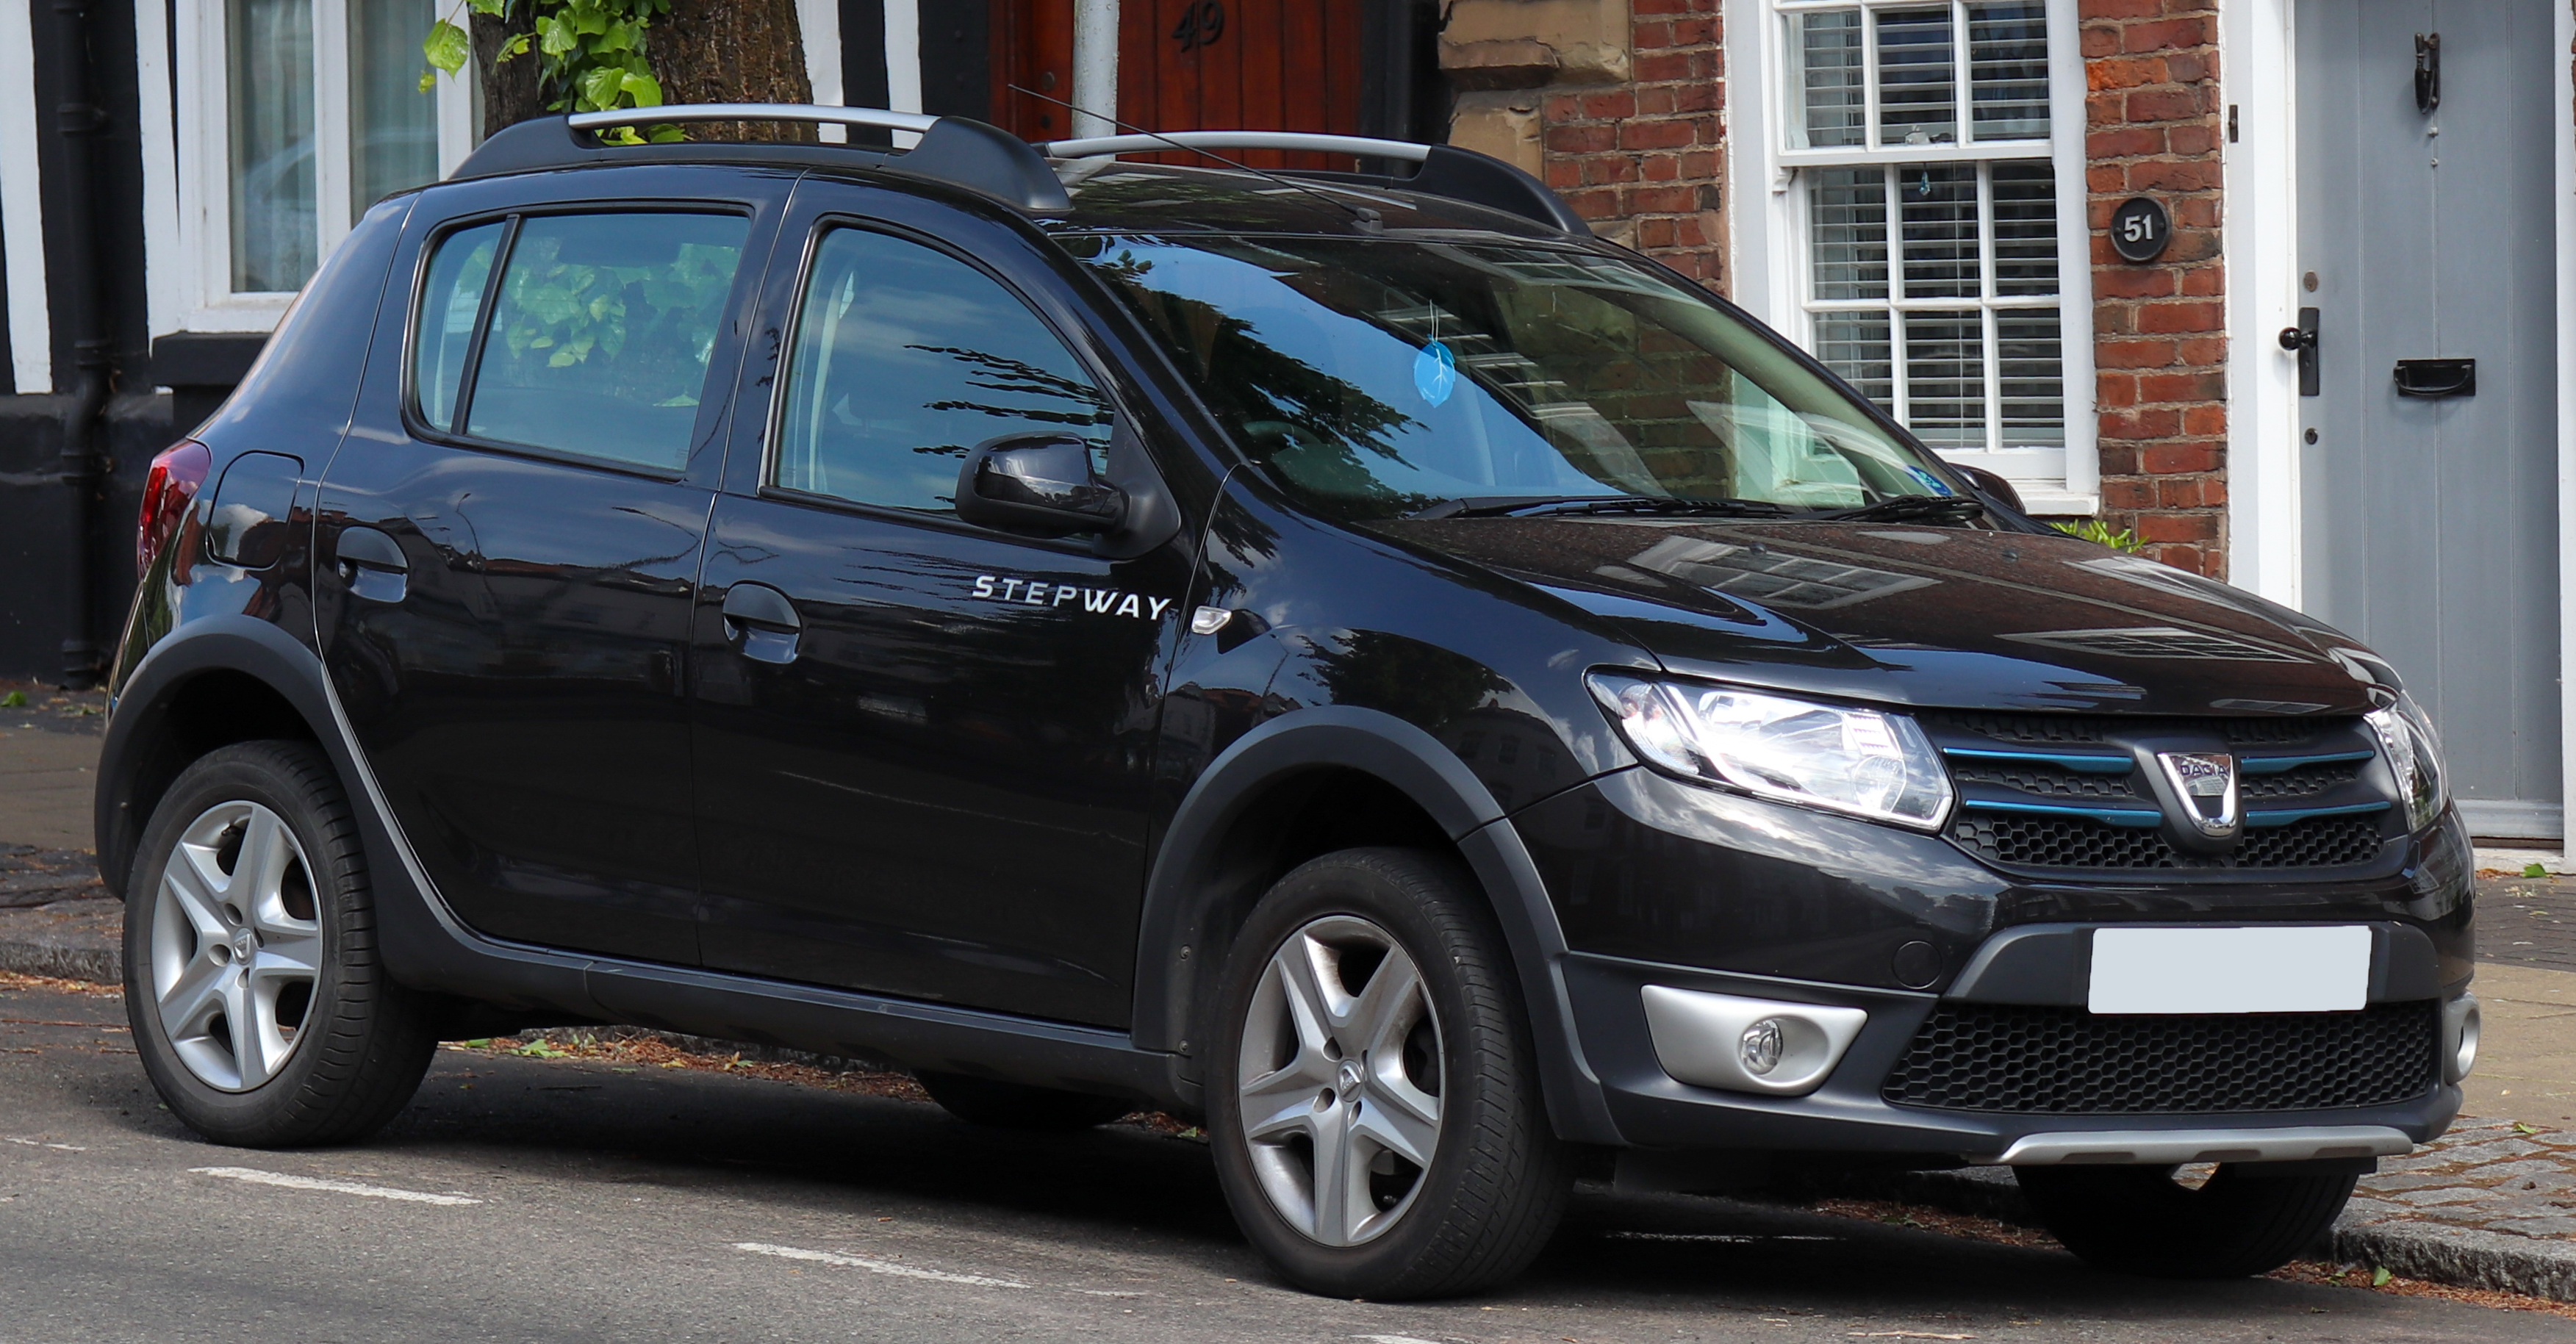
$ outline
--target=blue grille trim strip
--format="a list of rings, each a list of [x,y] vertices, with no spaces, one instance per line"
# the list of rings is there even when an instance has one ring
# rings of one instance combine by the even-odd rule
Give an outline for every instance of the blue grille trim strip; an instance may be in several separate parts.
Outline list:
[[[2374,758],[2376,752],[2364,751],[2291,757],[2239,758],[2238,765],[2243,774],[2268,774],[2281,773],[2304,766],[2333,763],[2366,761]]]
[[[2244,825],[2251,828],[2277,827],[2319,817],[2372,814],[2386,811],[2392,804],[2385,800],[2373,803],[2316,808],[2249,811],[2244,815]]]
[[[1965,809],[2042,815],[2082,817],[2113,826],[2140,828],[2157,826],[2163,819],[2160,812],[2150,809],[2104,808],[1978,799],[1962,799],[1961,806]]]
[[[2072,754],[1944,747],[1941,751],[1948,757],[1964,759],[2027,762],[2049,764],[2080,773],[2111,774],[2129,774],[2136,766],[2131,757],[2094,754]]]

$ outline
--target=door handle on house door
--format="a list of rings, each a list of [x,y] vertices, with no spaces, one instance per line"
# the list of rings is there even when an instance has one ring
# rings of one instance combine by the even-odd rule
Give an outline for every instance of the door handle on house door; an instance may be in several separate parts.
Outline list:
[[[2278,341],[2282,348],[2298,355],[2299,396],[2319,396],[2319,376],[2318,353],[2320,309],[2313,307],[2303,307],[2298,310],[2298,325],[2284,328],[2278,333]]]
[[[2476,367],[2474,358],[2399,359],[2395,365],[2393,375],[2399,396],[2431,399],[2476,395]]]

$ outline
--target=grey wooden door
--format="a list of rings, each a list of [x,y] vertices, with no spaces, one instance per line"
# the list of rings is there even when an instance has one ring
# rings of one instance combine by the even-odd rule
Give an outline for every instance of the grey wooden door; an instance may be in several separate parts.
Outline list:
[[[2568,108],[2554,106],[2550,0],[2300,0],[2296,17],[2301,305],[2317,308],[2318,395],[2302,398],[2305,607],[2388,656],[2444,734],[2454,785],[2477,835],[2540,837],[2561,833],[2551,133],[2567,124]],[[2475,394],[2431,399],[2400,395],[2394,370],[2400,359],[2473,357]],[[2439,106],[2419,111],[2417,35],[2438,35]]]

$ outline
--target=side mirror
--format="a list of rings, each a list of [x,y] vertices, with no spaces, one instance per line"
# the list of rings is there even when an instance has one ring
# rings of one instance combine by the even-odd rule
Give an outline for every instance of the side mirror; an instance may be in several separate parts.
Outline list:
[[[1127,494],[1095,473],[1089,445],[1079,438],[1057,433],[1022,434],[991,439],[970,450],[961,469],[954,502],[960,519],[982,526],[1067,533],[1105,533],[1117,530],[1127,519]]]
[[[2028,511],[2016,489],[2005,477],[1984,468],[1950,463],[1951,469],[1966,477],[1973,486],[1992,501],[2001,503],[2017,513],[2027,515]]]

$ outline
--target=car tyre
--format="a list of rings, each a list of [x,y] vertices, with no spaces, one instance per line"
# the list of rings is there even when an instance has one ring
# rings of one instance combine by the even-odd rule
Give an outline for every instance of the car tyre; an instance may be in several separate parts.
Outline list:
[[[1211,1141],[1222,1188],[1244,1233],[1290,1282],[1323,1295],[1388,1300],[1470,1294],[1514,1276],[1544,1248],[1570,1194],[1570,1160],[1549,1125],[1518,984],[1493,916],[1474,880],[1450,857],[1410,849],[1366,848],[1323,855],[1286,874],[1251,912],[1230,953],[1207,1075]]]
[[[2359,1174],[2346,1162],[2222,1165],[2197,1189],[2176,1179],[2177,1168],[2148,1166],[2016,1167],[2017,1181],[2048,1229],[2070,1252],[2101,1269],[2177,1279],[2217,1279],[2259,1275],[2281,1266],[2315,1243],[2341,1214]]]
[[[327,758],[310,742],[258,741],[222,747],[191,764],[164,793],[143,836],[129,883],[124,931],[125,998],[133,1034],[145,1070],[174,1116],[218,1143],[256,1147],[319,1145],[359,1139],[389,1121],[414,1094],[437,1045],[432,1001],[393,982],[383,966],[367,866],[351,809]]]
[[[1136,1109],[1135,1104],[1120,1098],[1012,1083],[952,1073],[916,1071],[915,1077],[934,1102],[956,1119],[975,1125],[1032,1132],[1071,1132],[1093,1128],[1122,1118]]]

